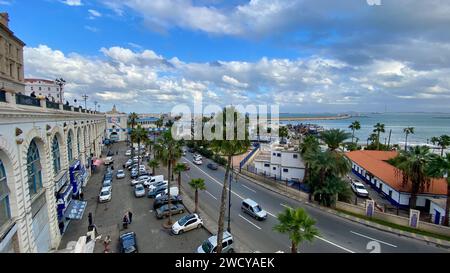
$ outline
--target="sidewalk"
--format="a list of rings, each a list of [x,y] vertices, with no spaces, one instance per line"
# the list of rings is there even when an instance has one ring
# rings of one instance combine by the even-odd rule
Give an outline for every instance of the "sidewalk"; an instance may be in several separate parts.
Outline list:
[[[450,242],[436,238],[434,238],[414,233],[396,229],[369,221],[337,211],[331,208],[327,208],[319,205],[315,203],[309,202],[308,194],[291,188],[289,189],[280,185],[275,187],[264,182],[259,181],[245,174],[247,172],[243,169],[242,172],[238,174],[250,181],[267,189],[297,201],[299,201],[307,205],[338,216],[364,225],[370,227],[383,231],[402,236],[415,239],[429,243],[432,243],[445,248],[450,248]],[[296,195],[294,191],[298,193]]]

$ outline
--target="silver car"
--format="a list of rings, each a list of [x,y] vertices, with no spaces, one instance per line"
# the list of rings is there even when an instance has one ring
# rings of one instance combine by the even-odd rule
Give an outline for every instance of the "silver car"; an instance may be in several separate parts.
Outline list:
[[[135,186],[134,193],[137,198],[144,197],[146,195],[146,191],[144,186],[142,184],[138,184]]]

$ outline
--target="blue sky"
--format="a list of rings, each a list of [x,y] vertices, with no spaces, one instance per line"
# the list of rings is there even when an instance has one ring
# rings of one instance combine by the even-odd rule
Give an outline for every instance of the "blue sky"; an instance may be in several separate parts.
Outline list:
[[[66,90],[68,100],[77,99],[82,92],[88,93],[93,101],[98,100],[105,110],[116,103],[123,111],[154,112],[169,111],[176,104],[192,104],[194,98],[202,97],[205,104],[278,104],[284,112],[304,112],[384,111],[385,107],[402,111],[448,111],[450,96],[450,31],[450,3],[439,1],[400,0],[394,1],[380,0],[378,5],[369,5],[367,0],[345,0],[341,1],[321,0],[253,0],[249,1],[199,0],[32,0],[0,0],[0,8],[10,14],[10,28],[28,45],[25,49],[25,71],[27,77],[57,78],[64,77],[68,83]]]

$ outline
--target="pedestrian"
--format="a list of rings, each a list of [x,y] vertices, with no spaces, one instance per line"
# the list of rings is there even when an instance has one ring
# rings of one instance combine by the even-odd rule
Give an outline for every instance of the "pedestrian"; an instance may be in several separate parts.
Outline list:
[[[132,221],[133,213],[130,211],[128,211],[129,224],[130,223],[131,225]]]
[[[123,227],[126,229],[128,227],[129,221],[127,214],[125,214],[123,218]]]
[[[84,193],[82,192],[80,192],[79,196],[81,201],[84,201]]]
[[[93,224],[92,213],[90,212],[88,216],[89,226],[92,226]]]

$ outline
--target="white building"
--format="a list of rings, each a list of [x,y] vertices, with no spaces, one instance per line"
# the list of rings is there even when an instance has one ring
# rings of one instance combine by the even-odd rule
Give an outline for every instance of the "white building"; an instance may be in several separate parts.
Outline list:
[[[29,96],[34,91],[36,96],[40,96],[47,97],[50,101],[58,103],[64,103],[64,91],[62,88],[60,91],[60,86],[53,81],[42,79],[25,79],[25,94]]]
[[[257,156],[255,157],[254,162],[255,172],[267,176],[273,177],[280,180],[286,180],[303,181],[305,172],[305,166],[303,160],[302,160],[297,147],[293,145],[269,144],[271,145],[262,146]]]
[[[128,114],[117,111],[115,104],[113,109],[106,113],[106,121],[107,119],[106,128],[106,138],[112,141],[118,142],[119,141],[126,141],[128,138]]]

